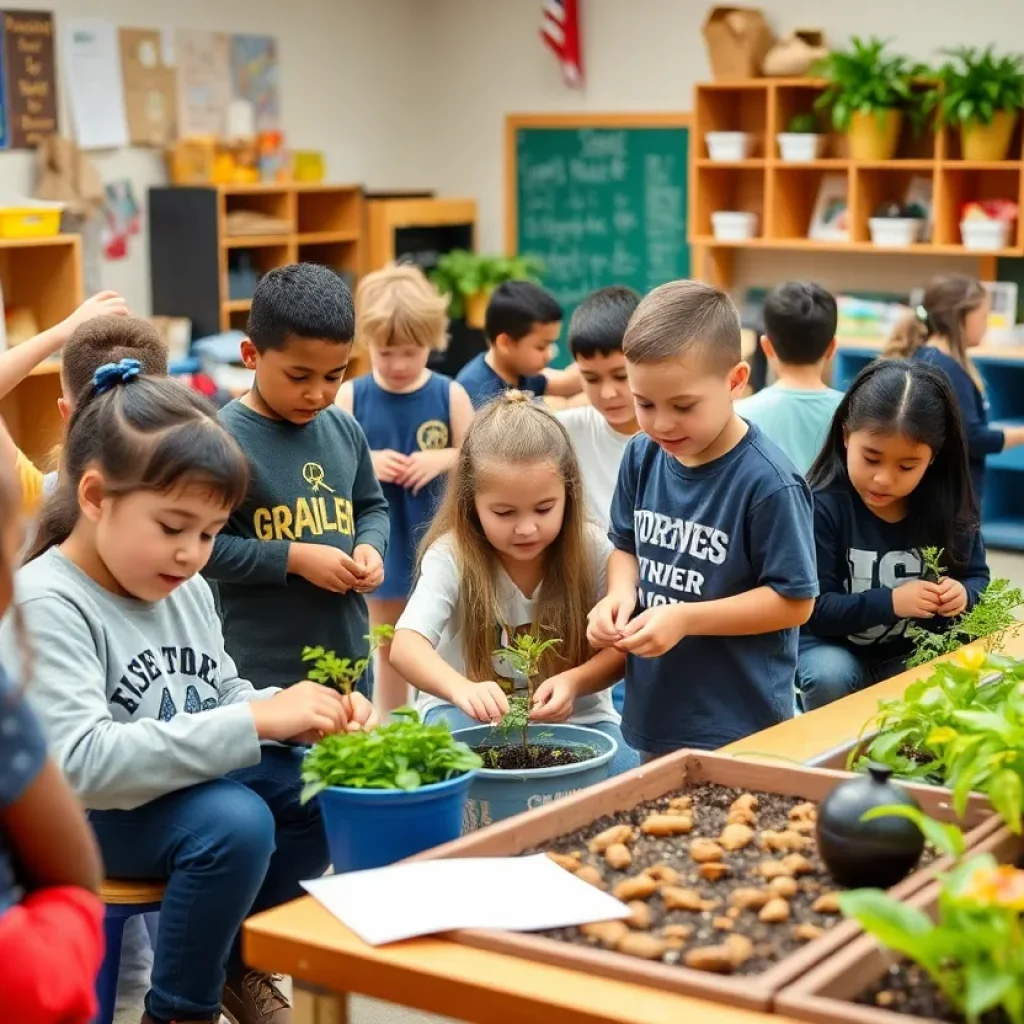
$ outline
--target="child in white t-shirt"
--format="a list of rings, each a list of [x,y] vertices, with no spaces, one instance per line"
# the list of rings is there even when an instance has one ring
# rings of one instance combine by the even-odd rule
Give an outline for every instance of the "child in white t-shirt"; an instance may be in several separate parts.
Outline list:
[[[525,680],[493,652],[521,633],[562,640],[545,654],[530,716],[535,723],[569,721],[605,732],[620,742],[612,773],[637,765],[639,757],[623,743],[609,687],[621,677],[625,659],[613,648],[596,655],[586,638],[586,615],[596,595],[603,595],[611,542],[585,514],[579,464],[567,433],[550,412],[521,392],[511,390],[485,406],[469,426],[443,502],[422,544],[416,586],[399,621],[391,647],[391,662],[396,671],[422,692],[417,705],[427,722],[444,721],[453,729],[495,721],[508,711],[508,693],[525,689]]]
[[[641,297],[626,287],[606,287],[593,292],[573,313],[569,327],[569,346],[580,374],[584,393],[591,404],[566,410],[557,414],[573,442],[581,467],[588,511],[605,532],[608,528],[611,503],[617,482],[620,462],[627,443],[639,431],[626,372],[622,341],[628,322]]]

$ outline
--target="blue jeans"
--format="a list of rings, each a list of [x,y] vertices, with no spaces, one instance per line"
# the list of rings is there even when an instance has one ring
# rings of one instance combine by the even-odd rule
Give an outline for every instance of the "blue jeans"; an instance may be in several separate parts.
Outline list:
[[[623,711],[625,700],[625,683],[623,679],[616,683],[612,689],[612,693],[613,705],[616,711],[621,715]]]
[[[321,876],[330,863],[318,803],[299,804],[302,749],[265,747],[259,764],[219,779],[173,792],[131,811],[93,811],[88,814],[101,848],[107,872],[113,877],[168,879],[160,916],[150,990],[145,1001],[148,1014],[164,1021],[219,1013],[226,976],[241,971],[240,928],[246,916],[301,896],[299,881]]]
[[[814,710],[897,674],[905,670],[905,657],[874,658],[859,654],[842,645],[801,635],[796,676],[797,688],[805,711]]]
[[[618,745],[618,749],[610,764],[610,775],[617,775],[637,767],[640,763],[640,755],[626,744],[618,724],[611,722],[587,723],[584,727],[596,730],[614,739]],[[447,704],[430,708],[425,715],[425,721],[430,724],[442,722],[447,725],[451,731],[479,726],[482,724],[452,705]],[[561,724],[574,724],[569,722]]]

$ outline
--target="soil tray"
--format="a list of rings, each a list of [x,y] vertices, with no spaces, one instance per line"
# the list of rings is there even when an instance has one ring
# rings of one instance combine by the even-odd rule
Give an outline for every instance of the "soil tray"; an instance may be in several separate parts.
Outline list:
[[[679,948],[668,948],[657,961],[606,949],[574,928],[534,934],[468,930],[452,933],[451,938],[467,945],[640,984],[755,1009],[770,1009],[774,995],[857,936],[859,928],[835,914],[813,911],[812,904],[832,887],[811,839],[802,853],[812,865],[812,873],[797,875],[798,893],[790,898],[790,920],[773,925],[760,920],[758,910],[745,909],[729,918],[731,892],[739,887],[764,889],[770,883],[753,871],[765,860],[781,861],[786,853],[762,850],[756,841],[746,848],[723,854],[731,874],[714,882],[703,877],[690,855],[690,844],[698,838],[716,838],[723,829],[730,804],[744,792],[758,796],[755,826],[759,839],[763,830],[783,831],[789,827],[789,812],[799,803],[820,801],[849,774],[690,751],[681,751],[548,805],[496,824],[423,854],[418,859],[516,855],[539,850],[554,853],[580,852],[585,863],[601,868],[602,882],[610,888],[654,865],[666,865],[678,873],[680,879],[663,883],[698,892],[701,899],[716,903],[694,910],[668,910],[663,890],[648,896],[652,935],[664,925],[684,925],[692,929]],[[693,827],[689,834],[663,838],[645,834],[635,827],[629,869],[616,872],[588,848],[588,840],[614,825],[637,825],[681,795],[691,798]],[[685,966],[682,961],[692,949],[723,944],[730,935],[745,936],[753,946],[751,956],[729,976]],[[950,865],[948,859],[935,857],[891,891],[901,899],[916,893]],[[945,793],[930,787],[908,786],[928,814],[945,821],[956,820]],[[964,823],[970,848],[998,830],[998,820],[969,809]],[[799,924],[812,925],[823,933],[807,942],[793,934]]]
[[[776,997],[775,1009],[791,1018],[822,1024],[913,1024],[917,1022],[963,1024],[963,1020],[941,1001],[927,976],[896,954],[881,948],[874,938],[859,932],[859,937],[835,955],[786,988]],[[1000,829],[974,846],[973,853],[989,852],[1001,863],[1019,863],[1024,855],[1024,837],[1014,835],[1005,829]],[[932,883],[909,899],[910,904],[934,914],[938,896],[938,886]],[[888,1009],[872,1004],[878,992],[888,993],[893,1005]],[[1001,1024],[1001,1015],[988,1015],[982,1019],[987,1024]]]

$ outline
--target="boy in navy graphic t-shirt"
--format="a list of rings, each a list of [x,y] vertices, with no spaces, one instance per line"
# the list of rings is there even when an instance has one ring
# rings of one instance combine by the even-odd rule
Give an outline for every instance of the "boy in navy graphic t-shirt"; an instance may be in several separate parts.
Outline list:
[[[779,448],[733,412],[731,401],[743,391],[750,369],[741,361],[739,316],[726,294],[695,281],[675,281],[654,290],[640,303],[622,342],[641,433],[630,442],[623,458],[611,513],[608,596],[591,611],[589,637],[596,647],[613,646],[628,653],[623,733],[629,744],[651,756],[684,747],[715,748],[789,718],[793,713],[798,627],[809,619],[817,592],[811,497],[806,483]]]

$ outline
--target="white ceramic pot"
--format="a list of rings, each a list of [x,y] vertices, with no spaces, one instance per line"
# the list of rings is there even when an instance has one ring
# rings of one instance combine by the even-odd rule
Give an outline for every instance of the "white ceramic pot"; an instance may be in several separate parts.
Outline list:
[[[879,246],[896,247],[908,247],[918,242],[925,220],[917,218],[869,218],[869,227],[872,243]]]
[[[1007,247],[1011,223],[1005,220],[967,219],[960,222],[960,227],[963,245],[966,249],[982,251],[1000,250]]]
[[[716,211],[711,214],[713,234],[716,239],[723,241],[746,241],[756,236],[758,223],[758,216],[754,213],[742,211]]]
[[[781,160],[785,162],[806,162],[816,160],[821,154],[823,148],[824,136],[819,134],[805,133],[778,133],[777,138]]]
[[[734,132],[706,132],[705,136],[709,157],[713,161],[725,162],[743,160],[749,156],[753,147],[753,137],[750,133],[736,131]]]

